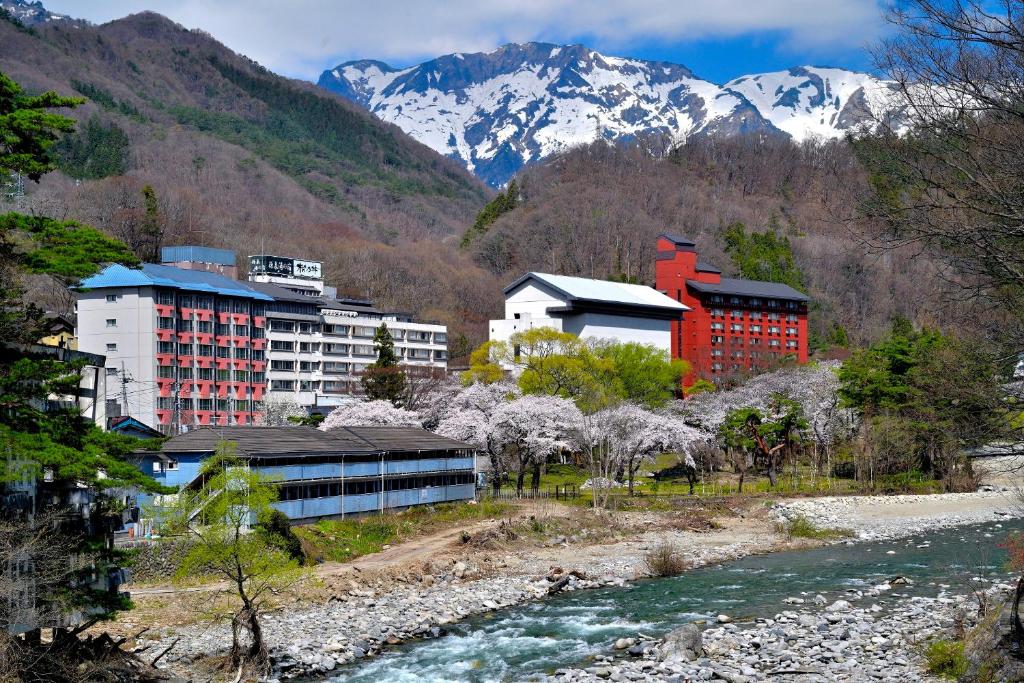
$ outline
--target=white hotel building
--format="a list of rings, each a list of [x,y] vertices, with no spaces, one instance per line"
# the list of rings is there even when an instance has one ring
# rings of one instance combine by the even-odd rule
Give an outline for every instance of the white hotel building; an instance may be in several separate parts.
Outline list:
[[[491,341],[507,341],[513,334],[540,327],[548,327],[584,338],[610,340],[622,343],[634,342],[653,346],[670,354],[672,347],[672,322],[680,320],[689,307],[648,286],[542,273],[530,272],[505,287],[505,319],[490,321],[489,328]]]

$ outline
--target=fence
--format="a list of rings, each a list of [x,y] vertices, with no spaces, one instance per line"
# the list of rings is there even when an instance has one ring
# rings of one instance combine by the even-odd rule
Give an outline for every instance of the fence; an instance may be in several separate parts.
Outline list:
[[[579,498],[579,487],[574,484],[552,486],[545,489],[525,489],[519,492],[514,488],[502,488],[495,492],[493,488],[479,489],[477,495],[478,499],[507,500],[522,500],[543,499],[566,500]]]

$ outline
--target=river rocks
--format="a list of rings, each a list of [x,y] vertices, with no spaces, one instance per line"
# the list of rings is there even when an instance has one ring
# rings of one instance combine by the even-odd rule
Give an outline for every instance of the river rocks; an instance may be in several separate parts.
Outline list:
[[[967,596],[954,598],[941,594],[935,598],[909,598],[884,617],[869,609],[850,607],[841,614],[819,611],[783,612],[770,619],[760,619],[745,629],[734,624],[714,625],[701,632],[695,623],[671,631],[659,646],[639,659],[604,662],[601,667],[608,673],[601,680],[683,681],[720,680],[742,683],[785,680],[805,683],[835,681],[878,681],[884,683],[915,683],[931,680],[923,671],[920,643],[933,635],[952,631],[959,621],[971,626],[976,619],[976,610]],[[581,683],[596,680],[592,670],[561,669],[550,678],[555,681]],[[704,650],[693,657],[665,656],[668,652],[682,652],[699,642]],[[1013,588],[1008,584],[1000,584],[989,590],[993,596],[1006,596]]]
[[[727,624],[733,621],[730,616],[723,614],[719,614],[715,620],[720,624]]]
[[[661,644],[657,649],[657,656],[662,661],[670,661],[679,660],[692,661],[698,658],[703,652],[702,633],[700,627],[695,624],[685,624],[668,633]]]

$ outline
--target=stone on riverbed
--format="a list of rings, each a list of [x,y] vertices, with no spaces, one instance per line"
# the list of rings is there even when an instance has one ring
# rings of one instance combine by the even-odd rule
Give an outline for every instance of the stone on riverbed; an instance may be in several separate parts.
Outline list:
[[[667,634],[658,649],[659,659],[670,662],[682,660],[687,661],[694,661],[703,654],[702,631],[697,624],[689,623],[677,628]]]

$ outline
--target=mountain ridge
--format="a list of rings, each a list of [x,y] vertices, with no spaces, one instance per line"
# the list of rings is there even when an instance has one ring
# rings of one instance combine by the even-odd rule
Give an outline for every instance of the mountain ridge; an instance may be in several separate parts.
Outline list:
[[[457,159],[491,186],[500,186],[525,165],[598,138],[618,141],[653,135],[667,136],[676,144],[692,135],[781,134],[800,142],[811,137],[837,138],[891,116],[890,84],[870,74],[831,67],[799,66],[781,71],[744,75],[720,85],[699,77],[688,67],[670,62],[605,55],[580,44],[530,43],[510,43],[487,53],[453,53],[400,69],[378,60],[350,60],[322,73],[317,84],[354,102],[442,154]]]

